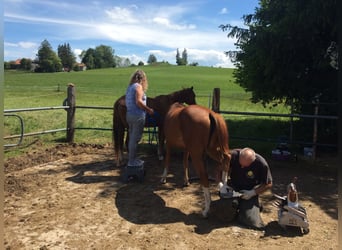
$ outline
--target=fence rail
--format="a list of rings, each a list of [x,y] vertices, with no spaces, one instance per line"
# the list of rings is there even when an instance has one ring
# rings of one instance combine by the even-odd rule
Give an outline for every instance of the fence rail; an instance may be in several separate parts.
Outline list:
[[[73,142],[74,138],[74,130],[88,130],[111,131],[112,128],[77,127],[75,127],[75,115],[76,109],[86,109],[109,110],[113,110],[113,107],[103,106],[91,106],[75,105],[75,89],[73,84],[69,84],[67,92],[68,94],[67,98],[63,101],[63,106],[49,107],[26,108],[16,109],[10,109],[4,110],[4,116],[12,116],[19,119],[21,132],[17,135],[12,135],[4,137],[4,139],[14,139],[19,138],[19,141],[15,144],[8,144],[3,146],[8,147],[13,147],[21,144],[24,137],[59,132],[66,132],[66,142]],[[261,117],[276,117],[289,118],[292,126],[292,119],[297,118],[314,119],[314,133],[312,142],[306,142],[292,139],[292,133],[288,142],[288,143],[293,144],[312,145],[315,150],[315,146],[336,147],[338,146],[334,144],[317,143],[317,120],[320,119],[333,120],[337,121],[339,116],[327,115],[318,115],[318,112],[312,115],[298,114],[285,114],[273,113],[251,112],[225,111],[220,110],[220,89],[214,88],[213,95],[209,95],[208,107],[217,112],[222,114]],[[24,123],[22,117],[19,115],[13,113],[29,112],[51,110],[58,110],[63,108],[67,113],[67,123],[66,128],[60,128],[36,132],[24,133]],[[230,137],[234,139],[260,141],[273,142],[277,142],[277,140],[269,138],[263,138],[235,136]]]
[[[43,107],[29,108],[13,109],[4,110],[5,115],[7,113],[16,113],[20,112],[37,111],[51,110],[64,109],[68,109],[71,107],[69,106],[58,106],[54,107]]]
[[[252,116],[278,117],[289,118],[291,123],[290,132],[290,139],[285,142],[292,144],[297,144],[308,145],[312,146],[313,156],[314,160],[316,157],[317,146],[333,147],[337,147],[337,144],[326,144],[317,142],[318,126],[318,120],[321,119],[333,120],[338,121],[338,116],[328,115],[318,115],[319,106],[319,102],[315,103],[315,110],[313,115],[301,114],[283,114],[273,113],[251,112],[224,111],[220,110],[220,88],[215,88],[213,92],[212,106],[212,110],[219,113],[224,114]],[[293,140],[293,118],[298,118],[313,119],[313,137],[312,142],[306,142]],[[231,136],[231,138],[247,140],[264,141],[270,141],[274,142],[278,140],[267,138],[259,138],[243,137]]]
[[[66,111],[71,107],[67,106],[58,106],[54,107],[44,107],[32,108],[12,109],[4,110],[4,116],[8,116],[8,117],[12,116],[18,118],[20,122],[20,134],[6,136],[2,139],[6,140],[19,138],[18,143],[8,144],[3,145],[6,147],[12,147],[20,145],[22,142],[24,137],[40,135],[59,132],[65,132],[69,129],[65,128],[60,128],[48,130],[40,131],[36,132],[24,133],[24,124],[23,119],[20,115],[12,113],[16,113],[26,112],[39,111],[52,110],[65,109]],[[85,109],[93,109],[108,110],[112,110],[113,108],[114,107],[102,106],[76,106],[76,108]],[[112,128],[85,127],[74,127],[75,130],[89,130],[108,131],[112,131]]]
[[[295,114],[285,114],[271,113],[253,112],[246,112],[228,111],[219,111],[219,113],[224,114],[242,115],[253,116],[263,116],[274,117],[293,118],[305,118],[322,119],[337,120],[338,118],[338,116],[325,115],[313,115]]]

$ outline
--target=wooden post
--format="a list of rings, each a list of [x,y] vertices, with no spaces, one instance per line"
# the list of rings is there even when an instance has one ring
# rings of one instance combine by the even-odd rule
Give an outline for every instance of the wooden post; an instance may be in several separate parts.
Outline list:
[[[74,84],[70,83],[68,84],[67,95],[67,103],[66,103],[69,107],[67,110],[67,130],[66,141],[70,143],[72,143],[74,140],[74,135],[75,127],[74,129],[75,123],[75,110],[76,103],[75,88]]]
[[[220,88],[214,88],[213,93],[212,106],[212,110],[217,113],[221,112],[220,111]]]
[[[316,146],[317,140],[318,124],[317,118],[314,118],[313,133],[313,145],[312,150],[313,148],[312,156],[315,161],[316,157],[317,145]],[[314,115],[318,116],[319,106],[319,102],[317,99],[317,102],[315,104],[315,108]]]
[[[291,117],[290,120],[290,141],[292,144],[293,138],[293,125],[294,127],[293,120],[294,120],[292,116]],[[294,108],[293,107],[294,105],[292,100],[291,105],[291,116],[292,115],[293,115],[294,111],[293,113]]]

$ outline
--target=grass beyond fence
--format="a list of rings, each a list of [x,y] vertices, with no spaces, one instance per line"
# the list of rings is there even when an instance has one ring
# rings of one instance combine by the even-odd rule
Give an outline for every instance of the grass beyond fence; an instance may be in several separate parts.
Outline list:
[[[81,72],[39,73],[32,73],[13,71],[5,71],[4,100],[5,109],[61,106],[63,101],[66,97],[67,83],[74,83],[76,88],[76,105],[89,106],[113,106],[114,101],[125,93],[130,76],[136,70],[135,66],[128,68],[119,68],[92,70]],[[221,88],[221,110],[238,111],[284,113],[289,113],[288,109],[281,105],[271,109],[250,102],[251,93],[246,93],[240,86],[235,83],[232,74],[234,69],[203,67],[177,66],[143,66],[142,69],[146,72],[149,83],[148,96],[152,97],[162,94],[167,94],[185,87],[193,86],[198,104],[205,106],[210,104],[210,97],[215,87]],[[225,115],[231,135],[276,138],[289,132],[289,126],[288,119],[282,118],[250,118],[238,116],[229,116]],[[20,113],[24,120],[26,133],[66,127],[66,112],[62,110],[44,111],[27,112]],[[76,127],[95,127],[110,128],[112,124],[112,110],[76,109]],[[75,142],[96,143],[111,143],[111,131],[76,130],[75,137]],[[244,142],[240,140],[231,140],[232,147],[247,146],[271,149],[274,143],[252,142]],[[10,117],[5,119],[5,136],[19,133],[18,121]],[[65,140],[65,133],[59,132],[52,135],[39,136],[39,139],[45,142],[61,141]],[[24,145],[29,144],[38,137],[24,139]]]

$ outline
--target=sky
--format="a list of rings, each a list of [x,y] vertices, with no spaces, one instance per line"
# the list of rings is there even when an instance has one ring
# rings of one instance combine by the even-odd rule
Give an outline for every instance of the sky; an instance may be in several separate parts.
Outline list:
[[[197,62],[200,66],[233,67],[231,61],[223,52],[235,49],[235,40],[227,37],[227,32],[223,32],[218,26],[222,24],[229,24],[243,27],[243,14],[253,14],[258,6],[258,0],[163,0],[145,1],[86,0],[78,1],[60,0],[56,1],[48,0],[4,0],[4,22],[4,61],[9,61],[21,58],[35,58],[39,47],[45,38],[56,52],[59,44],[69,43],[79,62],[81,51],[101,45],[112,46],[115,55],[130,59],[131,63],[137,64],[141,61],[146,63],[150,54],[156,55],[157,61],[166,61],[175,65],[177,47],[180,53],[186,48],[189,63]]]

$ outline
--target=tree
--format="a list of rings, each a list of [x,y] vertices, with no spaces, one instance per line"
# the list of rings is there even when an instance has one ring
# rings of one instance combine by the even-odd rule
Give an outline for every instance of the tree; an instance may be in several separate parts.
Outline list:
[[[148,64],[152,64],[157,62],[157,59],[155,55],[154,54],[150,54],[147,61]]]
[[[188,58],[187,51],[185,48],[182,53],[182,65],[187,65],[188,63],[187,56]]]
[[[95,67],[98,68],[104,68],[115,67],[114,54],[114,50],[109,46],[104,45],[100,45],[95,48],[95,58],[94,56],[95,63]]]
[[[100,45],[101,46],[97,46],[94,50],[93,48],[89,48],[88,50],[82,52],[80,56],[82,58],[81,62],[87,65],[87,69],[107,68],[111,67],[115,67],[117,59],[114,55],[114,51],[110,46]]]
[[[6,62],[5,60],[4,65],[4,69],[7,70],[5,69],[10,69],[11,67],[11,63],[10,62]]]
[[[71,70],[76,62],[76,58],[70,47],[69,43],[64,43],[63,45],[59,45],[58,48],[58,55],[61,60],[63,67],[68,69]]]
[[[129,67],[131,64],[130,60],[128,59],[130,58],[125,58],[123,61],[123,67]]]
[[[26,70],[30,70],[32,65],[32,60],[30,59],[22,58],[20,61],[20,69]]]
[[[295,0],[261,0],[260,5],[253,14],[243,16],[244,21],[248,28],[244,29],[227,24],[219,27],[225,31],[229,31],[228,36],[237,38],[236,46],[238,51],[228,51],[227,55],[231,56],[236,67],[234,74],[239,84],[247,91],[252,92],[252,102],[261,102],[266,105],[275,101],[290,104],[294,104],[298,112],[303,111],[302,103],[312,102],[315,97],[320,96],[320,102],[337,102],[337,70],[330,66],[330,59],[327,55],[327,50],[332,43],[337,41],[337,14],[336,10],[337,0],[316,1],[306,0],[299,1]]]
[[[187,52],[185,48],[182,53],[182,58],[180,55],[179,50],[177,47],[176,60],[176,64],[180,66],[181,65],[187,65],[188,61],[187,63]]]
[[[95,50],[91,48],[87,49],[89,50],[83,51],[82,51],[81,55],[80,55],[82,59],[81,62],[85,64],[88,70],[89,69],[95,69],[95,59],[94,61],[95,55]]]
[[[53,50],[49,42],[45,39],[41,44],[38,50],[37,57],[37,61],[39,65],[39,66],[36,70],[36,71],[41,72],[56,72],[61,71],[62,65],[61,61],[57,55]]]
[[[115,57],[114,55],[114,59],[116,67],[121,67],[123,64],[123,58],[116,55]]]
[[[138,66],[144,66],[144,62],[140,61],[139,60]]]
[[[181,59],[178,47],[177,49],[176,56],[176,63],[177,65],[181,65]]]

